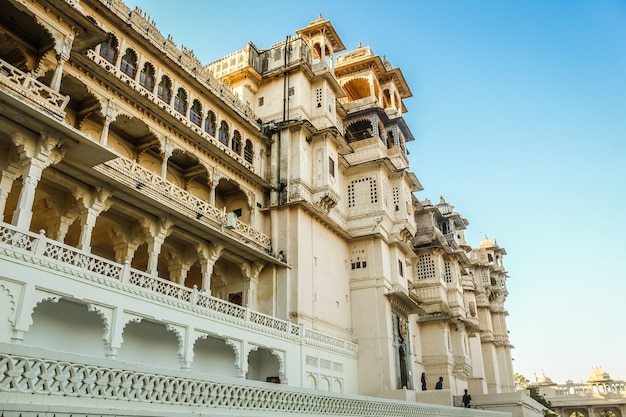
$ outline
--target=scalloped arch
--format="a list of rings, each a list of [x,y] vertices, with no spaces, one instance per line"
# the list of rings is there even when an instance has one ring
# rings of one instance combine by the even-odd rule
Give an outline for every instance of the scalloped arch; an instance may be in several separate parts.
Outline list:
[[[16,315],[15,302],[15,298],[8,287],[7,287],[2,284],[0,284],[0,293],[5,293],[8,299],[9,310],[11,311],[10,315],[7,317],[8,321],[13,325],[15,325]]]

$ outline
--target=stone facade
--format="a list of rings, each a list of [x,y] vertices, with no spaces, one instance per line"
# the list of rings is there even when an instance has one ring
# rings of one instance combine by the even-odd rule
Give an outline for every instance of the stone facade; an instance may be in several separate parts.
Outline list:
[[[499,395],[514,392],[509,341],[506,328],[504,249],[487,239],[473,250],[462,237],[468,222],[443,200],[435,206],[414,196],[423,187],[409,168],[408,145],[414,139],[402,116],[411,93],[402,72],[364,46],[348,53],[333,25],[321,17],[265,51],[252,45],[205,66],[189,50],[162,36],[145,12],[130,9],[119,0],[45,1],[0,0],[2,39],[0,51],[0,401],[8,415],[138,415],[189,414],[287,415],[292,413],[362,415],[505,414],[451,407],[467,387],[486,406]],[[438,377],[444,377],[443,390],[433,390]],[[532,404],[516,397],[510,404]]]
[[[550,404],[552,410],[557,413],[559,417],[621,417],[626,415],[626,381],[612,379],[609,374],[600,368],[596,368],[591,371],[587,382],[577,383],[569,380],[564,384],[556,384],[544,374],[540,377],[536,377],[532,385],[538,387],[538,393],[544,397]]]

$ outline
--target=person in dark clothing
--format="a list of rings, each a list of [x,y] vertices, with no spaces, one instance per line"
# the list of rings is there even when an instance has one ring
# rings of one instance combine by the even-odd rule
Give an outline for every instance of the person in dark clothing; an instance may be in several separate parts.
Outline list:
[[[437,383],[436,384],[435,388],[436,390],[440,390],[443,389],[443,377],[439,377],[439,379]]]
[[[463,394],[462,401],[465,409],[466,408],[470,408],[471,396],[468,392],[468,391],[466,388],[464,391],[464,396]]]
[[[421,376],[421,386],[423,391],[427,390],[426,381],[426,375],[424,371]]]

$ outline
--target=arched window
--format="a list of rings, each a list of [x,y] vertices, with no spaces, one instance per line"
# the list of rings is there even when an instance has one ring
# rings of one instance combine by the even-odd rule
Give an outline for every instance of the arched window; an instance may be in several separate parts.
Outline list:
[[[184,89],[183,88],[179,88],[176,96],[174,100],[174,107],[178,112],[182,114],[186,114],[187,106],[187,95]]]
[[[204,130],[212,136],[215,136],[216,124],[216,117],[214,112],[212,111],[208,111],[206,119],[205,118]]]
[[[222,121],[218,132],[218,140],[222,143],[228,146],[229,127],[227,122],[226,121]]]
[[[130,77],[134,79],[136,74],[137,55],[132,49],[128,48],[125,53],[121,60],[120,70],[124,73]]]
[[[150,63],[145,63],[140,75],[139,83],[145,88],[151,92],[153,91],[155,83],[155,70],[154,66]]]
[[[171,81],[168,76],[163,76],[158,86],[157,95],[161,100],[169,104],[171,97],[171,90],[172,86]]]
[[[115,36],[110,34],[106,41],[102,42],[100,48],[100,55],[106,59],[109,63],[115,64],[117,58],[117,54],[118,42]]]
[[[251,140],[247,138],[244,150],[244,158],[247,162],[252,163],[253,163],[253,145]]]
[[[232,150],[239,155],[241,155],[242,141],[241,134],[236,129],[233,133],[232,144]]]
[[[200,126],[201,126],[202,118],[201,113],[202,115],[202,107],[199,101],[198,100],[194,100],[192,104],[192,106],[190,110],[190,119],[195,125]]]

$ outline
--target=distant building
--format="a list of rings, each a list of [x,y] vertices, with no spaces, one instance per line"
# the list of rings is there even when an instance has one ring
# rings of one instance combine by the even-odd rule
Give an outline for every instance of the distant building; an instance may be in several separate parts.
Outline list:
[[[464,240],[465,219],[443,199],[435,206],[414,196],[423,187],[409,168],[408,145],[414,138],[402,115],[411,92],[401,71],[364,46],[348,52],[331,23],[321,17],[265,50],[251,44],[209,65],[202,64],[188,48],[175,46],[140,9],[131,10],[119,0],[0,0],[0,311],[0,402],[4,416],[135,415],[288,415],[292,414],[391,415],[535,415],[541,408],[515,389],[505,311],[507,275],[502,262],[505,250],[487,238],[474,250]],[[474,411],[452,408],[465,388],[472,392]],[[437,378],[443,377],[443,390],[434,390]]]
[[[594,368],[590,374],[587,382],[581,383],[575,383],[569,379],[565,384],[557,384],[543,374],[532,383],[539,388],[538,392],[550,403],[551,409],[561,417],[623,417],[626,413],[626,382],[622,380],[613,380],[608,373],[601,368]]]

